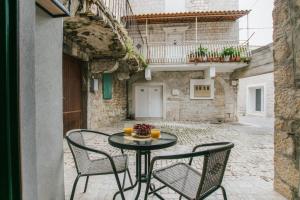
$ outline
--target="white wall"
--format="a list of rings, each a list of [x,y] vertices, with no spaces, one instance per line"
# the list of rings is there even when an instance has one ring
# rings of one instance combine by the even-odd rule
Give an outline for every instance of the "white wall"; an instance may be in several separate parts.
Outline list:
[[[274,117],[274,74],[272,73],[266,73],[268,74],[264,74],[256,76],[251,77],[243,78],[239,80],[238,99],[238,112],[242,115],[252,112],[249,109],[249,103],[248,106],[249,101],[249,97],[248,93],[249,87],[264,86],[264,90],[265,96],[264,94],[265,100],[265,111],[263,115],[267,117]]]
[[[52,18],[43,11],[37,8],[34,0],[21,0],[19,4],[20,8],[19,18],[20,18],[19,32],[20,60],[20,115],[21,129],[20,127],[21,147],[22,200],[60,200],[64,199],[63,160],[63,140],[62,107],[62,49],[63,29],[62,18]]]
[[[37,154],[37,166],[38,172],[37,176],[38,192],[39,199],[47,200],[54,199],[64,199],[64,178],[63,168],[64,164],[63,155],[63,117],[62,96],[63,92],[62,85],[62,61],[63,27],[63,22],[62,18],[52,18],[43,11],[37,8],[36,17],[35,51],[36,78],[35,80],[36,122]]]

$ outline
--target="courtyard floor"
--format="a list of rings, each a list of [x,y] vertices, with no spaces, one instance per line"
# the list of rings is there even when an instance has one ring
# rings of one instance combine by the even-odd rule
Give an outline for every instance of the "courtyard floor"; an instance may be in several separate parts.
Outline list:
[[[178,137],[178,145],[167,149],[152,152],[153,156],[168,152],[181,152],[190,151],[196,144],[223,141],[228,141],[233,142],[235,146],[231,154],[224,179],[223,184],[227,191],[228,199],[233,200],[284,200],[284,198],[273,190],[273,178],[274,174],[273,163],[273,131],[272,126],[255,126],[250,123],[256,121],[245,119],[248,123],[213,124],[177,122],[152,122],[151,124],[158,126],[163,130],[176,134]],[[85,178],[82,178],[77,185],[75,199],[86,200],[111,200],[114,194],[117,190],[117,186],[113,175],[108,175],[104,176],[90,177],[89,185],[86,193],[83,193]],[[64,144],[64,157],[65,185],[66,199],[69,199],[73,182],[76,176],[76,172],[75,167],[71,153],[65,141]],[[107,144],[105,140],[98,141],[92,138],[87,142],[105,149],[113,154],[120,151],[111,147]],[[138,123],[131,121],[121,123],[110,127],[106,127],[99,130],[103,132],[110,133],[121,131],[124,125]],[[126,151],[129,156],[129,167],[134,178],[135,168],[135,154],[131,151]],[[160,193],[168,200],[175,199],[179,198],[172,190],[166,189]],[[223,199],[220,191],[217,192],[208,198],[208,200],[216,200]],[[126,199],[130,200],[134,199],[135,190],[125,193]],[[165,166],[170,164],[170,162],[164,161],[159,163],[159,167]],[[195,167],[198,168],[201,162],[197,162]],[[149,199],[158,199],[151,195]]]

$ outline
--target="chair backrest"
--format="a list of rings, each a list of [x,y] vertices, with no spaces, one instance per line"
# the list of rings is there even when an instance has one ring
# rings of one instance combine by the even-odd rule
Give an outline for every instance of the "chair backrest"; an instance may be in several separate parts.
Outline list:
[[[79,173],[83,172],[89,166],[90,162],[91,162],[87,152],[84,148],[85,145],[82,133],[82,131],[77,129],[78,130],[72,130],[68,132],[67,131],[66,138],[71,151],[72,155],[74,159],[77,171]]]
[[[221,185],[226,167],[230,152],[234,145],[231,143],[223,143],[223,145],[219,145],[212,149],[208,150],[204,157],[204,161],[201,179],[199,188],[198,190],[196,199],[199,199],[209,194],[219,188]]]

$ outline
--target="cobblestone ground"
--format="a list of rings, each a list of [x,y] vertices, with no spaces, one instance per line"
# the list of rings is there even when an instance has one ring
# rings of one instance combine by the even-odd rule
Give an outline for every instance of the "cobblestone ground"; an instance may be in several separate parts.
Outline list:
[[[260,127],[242,124],[222,124],[218,125],[208,124],[161,122],[153,122],[154,125],[158,126],[163,130],[176,134],[178,137],[178,144],[173,147],[158,151],[154,151],[151,155],[157,155],[168,152],[181,152],[190,151],[195,144],[223,141],[230,141],[236,145],[231,153],[223,183],[227,191],[228,199],[233,200],[284,200],[284,198],[277,193],[273,191],[273,129],[266,127]],[[86,199],[111,200],[114,194],[117,190],[116,182],[112,175],[105,176],[91,177],[88,188],[86,193],[82,193],[84,185],[85,178],[79,181],[76,191],[75,199],[88,200]],[[65,141],[64,145],[65,157],[65,183],[66,199],[69,199],[73,182],[76,176],[75,166],[70,151]],[[86,138],[88,145],[99,148],[103,148],[113,154],[118,154],[120,150],[110,147],[107,143],[107,138],[99,139],[95,137]],[[113,133],[122,130],[123,127],[137,122],[125,122],[111,127],[107,127],[100,130],[109,133]],[[129,166],[133,177],[135,172],[135,154],[131,151],[125,152],[130,155]],[[178,197],[173,191],[167,189],[160,192],[167,200],[178,199]],[[220,191],[217,192],[208,198],[208,200],[216,200],[223,199]],[[126,199],[133,200],[136,190],[126,192]],[[159,162],[156,167],[161,167],[171,164],[169,161]],[[196,168],[201,168],[202,160],[194,163]],[[157,199],[151,195],[149,199]]]

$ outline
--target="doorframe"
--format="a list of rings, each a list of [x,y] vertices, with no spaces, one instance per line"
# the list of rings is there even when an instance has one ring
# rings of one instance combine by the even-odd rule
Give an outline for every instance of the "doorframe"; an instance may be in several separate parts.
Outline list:
[[[162,115],[163,115],[162,119],[165,120],[166,118],[166,87],[165,83],[159,82],[153,82],[149,83],[136,83],[132,84],[132,111],[134,114],[135,117],[136,104],[136,100],[135,91],[137,86],[161,86],[162,88]]]
[[[263,84],[259,84],[249,85],[247,86],[246,97],[246,114],[250,115],[263,116],[265,117],[267,112],[266,109],[266,103],[267,101],[266,96],[267,92],[266,85],[264,82]],[[259,112],[257,111],[253,111],[251,110],[250,89],[258,89],[261,88],[263,93],[262,97],[263,99],[262,104],[263,102],[263,111]]]

